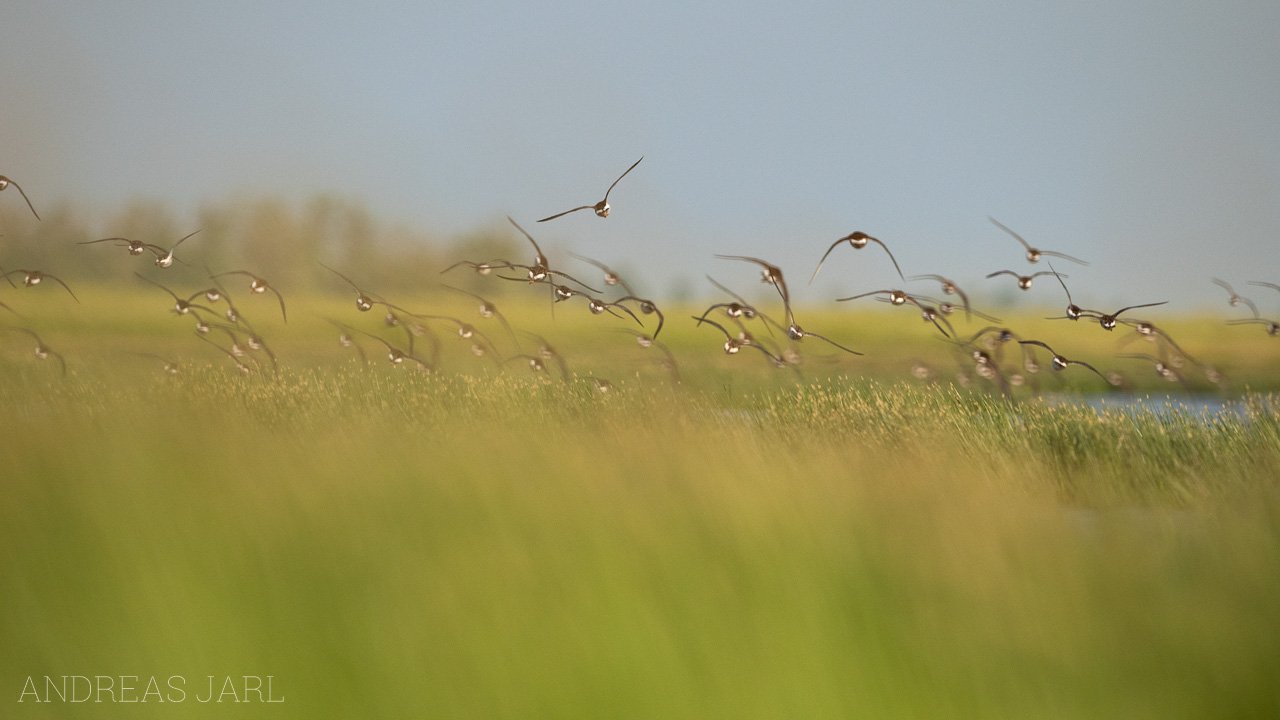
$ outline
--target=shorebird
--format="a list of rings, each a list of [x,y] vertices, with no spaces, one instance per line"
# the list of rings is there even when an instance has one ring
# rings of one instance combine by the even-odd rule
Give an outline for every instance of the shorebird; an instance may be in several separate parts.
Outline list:
[[[840,244],[847,242],[855,249],[860,249],[864,247],[870,242],[874,242],[880,245],[889,256],[901,279],[905,279],[894,257],[887,247],[881,240],[860,231],[856,231],[835,241],[823,255],[809,282],[812,283],[830,253]]]
[[[1099,317],[1098,311],[1086,310],[1075,304],[1067,287],[1063,281],[1064,276],[1054,271],[1053,273],[1058,280],[1066,295],[1068,300],[1068,304],[1065,309],[1065,315],[1057,318],[1045,318],[1048,319],[1064,319],[1077,320],[1082,317],[1086,317],[1092,319]],[[1052,271],[1053,269],[1052,264],[1048,263]]]
[[[180,371],[180,367],[178,363],[167,358],[153,354],[133,351],[127,351],[132,355],[145,358],[148,358],[160,361],[163,365],[163,372],[169,375],[177,375]]]
[[[538,343],[538,356],[544,360],[555,360],[561,375],[562,381],[568,382],[569,378],[569,371],[565,360],[562,355],[541,336],[527,331],[521,331],[527,336],[534,340]]]
[[[1217,278],[1212,278],[1213,283],[1223,288],[1229,293],[1228,304],[1232,307],[1237,307],[1242,303],[1249,307],[1255,317],[1259,317],[1259,313],[1256,306],[1252,300],[1238,295],[1230,285],[1224,281]],[[1250,282],[1250,284],[1257,285],[1268,285],[1265,283],[1260,283]]]
[[[126,248],[128,253],[135,256],[140,255],[147,251],[147,244],[141,241],[120,237],[110,237],[91,241],[87,241],[76,243],[84,245],[111,242],[117,246]]]
[[[1170,382],[1179,382],[1183,384],[1184,388],[1190,390],[1189,385],[1183,377],[1163,359],[1144,353],[1127,353],[1125,354],[1120,354],[1116,357],[1131,359],[1140,359],[1152,363],[1157,374],[1164,379]]]
[[[282,318],[287,324],[287,318],[285,306],[285,302],[282,295],[275,287],[270,285],[266,279],[244,270],[233,270],[211,275],[211,278],[217,278],[229,275],[242,275],[250,278],[250,292],[256,294],[263,294],[269,290],[277,297],[282,314]]]
[[[513,361],[524,361],[532,371],[547,374],[545,363],[542,358],[527,354],[514,354],[504,360],[500,364],[505,365]]]
[[[979,346],[981,340],[981,346],[997,354],[994,362],[998,363],[1003,360],[1003,350],[1005,345],[1010,342],[1016,341],[1020,342],[1022,338],[1010,328],[989,326],[976,333],[967,341],[953,340],[956,344],[962,347],[970,347],[974,349],[974,360],[981,362],[980,353],[989,360],[990,356],[983,352]],[[1038,372],[1039,367],[1035,360],[1033,351],[1023,345],[1018,345],[1022,356],[1024,370],[1032,374]]]
[[[866,292],[853,296],[835,299],[838,302],[843,302],[881,294],[887,294],[887,301],[896,306],[905,305],[911,295],[901,290],[893,289]]]
[[[988,279],[1004,274],[1008,274],[1017,278],[1019,288],[1025,291],[1031,289],[1034,278],[1044,275],[1052,275],[1060,277],[1070,277],[1051,271],[1043,271],[1034,273],[1028,276],[1024,276],[1010,270],[1002,270],[986,275]]]
[[[933,304],[943,316],[949,316],[955,313],[957,306],[951,302],[917,294],[913,294],[912,297],[919,301]],[[1001,319],[971,308],[964,308],[969,320],[975,315],[982,319],[994,323],[1002,323]]]
[[[546,222],[580,210],[592,209],[598,216],[603,218],[609,215],[611,208],[608,202],[608,198],[609,194],[622,178],[624,177],[643,160],[643,156],[638,160],[613,182],[605,194],[604,199],[594,205],[589,205],[577,207],[539,220],[538,222]]]
[[[189,313],[193,310],[197,310],[207,312],[213,315],[218,314],[213,309],[200,305],[193,304],[191,301],[205,293],[205,291],[198,292],[186,299],[182,298],[165,286],[140,274],[135,272],[135,276],[148,283],[160,288],[170,295],[174,300],[174,305],[173,312],[180,315],[185,315]]]
[[[510,223],[525,236],[535,249],[534,265],[523,265],[515,263],[509,265],[510,268],[519,268],[527,271],[527,279],[530,284],[546,279],[548,275],[556,275],[567,278],[590,291],[598,293],[602,291],[591,287],[571,276],[560,271],[552,270],[549,266],[549,261],[540,248],[535,239],[508,215],[507,218]]]
[[[37,220],[41,220],[30,201],[21,187],[14,181],[7,177],[0,175],[0,191],[2,191],[12,184],[17,189],[23,198]]]
[[[406,359],[411,360],[415,363],[420,371],[429,374],[434,371],[433,367],[413,354],[412,349],[408,352],[393,345],[384,339],[376,335],[363,331],[357,331],[372,338],[385,346],[387,350],[387,356],[389,361],[394,367],[398,367],[403,364]]]
[[[914,305],[920,310],[922,318],[925,322],[931,322],[945,337],[956,337],[955,329],[938,308],[920,301],[927,299],[920,297],[907,294],[906,301]],[[888,302],[892,304],[892,300],[879,299],[884,302]],[[939,321],[947,326],[945,330],[939,322]]]
[[[800,327],[796,321],[791,307],[789,302],[785,302],[785,308],[789,321],[789,325],[787,329],[787,335],[791,340],[800,341],[807,337],[813,337],[824,341],[837,348],[854,355],[863,355],[863,353],[852,350],[824,336],[811,332],[807,331]]]
[[[39,284],[46,279],[56,282],[62,286],[73,298],[78,303],[78,299],[66,283],[59,278],[50,274],[37,270],[16,269],[3,273],[3,277],[12,284],[9,276],[21,272],[24,276],[22,281],[23,287],[31,287]]]
[[[774,327],[785,334],[787,329],[763,311],[751,305],[742,297],[717,281],[709,275],[705,275],[706,279],[718,289],[733,298],[735,302],[727,303],[716,303],[711,309],[719,308],[723,309],[726,315],[741,325],[743,320],[749,320],[758,318],[762,320],[768,332],[772,335]]]
[[[509,261],[502,259],[499,259],[487,262],[478,262],[466,260],[459,261],[442,270],[441,275],[454,269],[465,265],[470,267],[478,274],[483,276],[488,275],[495,269],[502,269],[514,267],[515,265]]]
[[[1173,348],[1179,354],[1190,362],[1198,364],[1196,360],[1178,345],[1166,332],[1149,322],[1131,319],[1118,321],[1134,328],[1136,332],[1127,339],[1121,341],[1121,346],[1126,345],[1136,338],[1144,338],[1148,340],[1157,342],[1161,341]]]
[[[789,303],[789,293],[783,275],[782,270],[778,267],[758,258],[746,256],[726,255],[718,254],[714,257],[721,259],[735,259],[755,263],[761,267],[762,282],[773,285],[777,290],[784,303]]]
[[[681,380],[677,362],[673,354],[666,345],[658,341],[653,336],[628,328],[620,328],[619,331],[628,333],[634,336],[638,345],[643,349],[656,348],[665,355],[665,359],[658,361],[662,366],[671,373],[673,381],[679,384]]]
[[[616,303],[621,303],[629,301],[635,302],[643,315],[658,314],[658,326],[653,335],[655,339],[660,332],[665,321],[665,317],[658,308],[655,302],[650,299],[637,296],[630,286],[622,279],[620,275],[601,262],[573,253],[568,253],[574,258],[592,265],[604,272],[604,285],[609,286],[621,286],[626,295],[614,301]]]
[[[1266,326],[1266,332],[1272,336],[1280,336],[1280,322],[1258,318],[1249,318],[1251,319],[1233,320],[1228,320],[1227,324],[1231,325],[1254,324],[1262,324]]]
[[[482,297],[477,294],[448,285],[443,285],[444,288],[453,292],[470,297],[479,303],[477,310],[481,317],[486,319],[497,318],[504,326],[518,348],[519,342],[515,335],[514,331],[505,317],[498,309],[495,304]]]
[[[26,328],[14,326],[8,326],[13,330],[24,333],[31,336],[36,342],[34,353],[37,358],[43,360],[51,356],[55,357],[58,361],[61,367],[61,373],[64,378],[66,375],[66,365],[64,357],[61,354],[54,351],[44,344],[40,337],[34,332]]]
[[[837,302],[849,301],[871,296],[883,294],[887,297],[877,299],[895,306],[900,306],[910,303],[916,306],[920,310],[923,321],[930,322],[946,337],[955,337],[954,328],[938,308],[926,304],[918,297],[900,290],[891,289],[872,291],[844,298],[838,298]],[[949,328],[950,332],[942,327],[939,320]]]
[[[914,276],[908,280],[922,280],[927,279],[934,280],[940,283],[942,291],[945,295],[955,295],[959,297],[968,318],[972,313],[971,307],[966,293],[960,289],[958,285],[952,280],[936,274],[925,274]],[[941,310],[942,303],[938,303]],[[945,309],[943,312],[949,314]]]
[[[1083,265],[1089,265],[1089,263],[1067,255],[1057,252],[1041,250],[1032,247],[1019,235],[993,218],[989,216],[988,220],[1010,235],[1025,247],[1027,260],[1031,263],[1036,263],[1040,260],[1042,256],[1057,257],[1064,259]]]
[[[356,330],[345,324],[329,318],[324,318],[331,324],[338,328],[339,332],[338,342],[342,348],[354,347],[359,354],[363,365],[367,365],[368,361],[367,357],[364,351],[355,341],[353,334]]]
[[[381,300],[376,296],[368,295],[349,278],[338,271],[322,263],[318,263],[323,267],[338,276],[354,288],[357,293],[356,306],[359,311],[366,312],[370,310],[376,302]]]
[[[144,247],[152,252],[156,255],[155,266],[162,268],[167,268],[171,266],[175,260],[174,253],[177,247],[191,237],[200,232],[200,229],[185,236],[172,246],[167,249],[148,243],[144,243]]]
[[[233,352],[219,345],[202,334],[198,334],[197,337],[213,346],[228,356],[236,365],[241,374],[247,375],[251,372],[251,368],[242,362],[238,356]]]
[[[1106,330],[1110,331],[1114,329],[1118,322],[1118,316],[1126,311],[1134,309],[1160,306],[1165,304],[1169,301],[1162,301],[1160,302],[1136,305],[1125,307],[1111,314],[1105,314],[1099,313],[1097,318],[1101,327]]]
[[[1055,371],[1060,371],[1073,364],[1082,366],[1092,371],[1109,384],[1110,380],[1093,366],[1082,361],[1071,360],[1059,354],[1049,346],[1041,341],[1033,340],[1019,340],[1020,345],[1033,345],[1041,347],[1047,350],[1053,355],[1052,366]]]
[[[723,346],[725,353],[730,355],[737,354],[741,347],[750,347],[758,350],[768,357],[776,367],[786,367],[786,361],[782,358],[773,354],[760,345],[752,342],[746,342],[734,336],[720,324],[708,319],[691,316],[699,326],[705,323],[717,328],[725,335],[726,340]]]

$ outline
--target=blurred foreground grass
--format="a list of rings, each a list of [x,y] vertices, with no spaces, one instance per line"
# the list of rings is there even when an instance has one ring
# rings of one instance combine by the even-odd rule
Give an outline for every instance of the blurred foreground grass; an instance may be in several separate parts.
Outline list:
[[[1106,412],[1024,398],[1013,406],[985,392],[857,378],[860,359],[784,374],[718,354],[718,344],[669,317],[672,349],[699,348],[678,387],[640,361],[616,354],[588,361],[564,351],[576,368],[612,377],[617,392],[598,394],[590,382],[544,383],[525,372],[486,370],[451,354],[451,372],[428,376],[380,363],[366,368],[334,345],[323,320],[300,313],[277,344],[282,375],[244,378],[190,338],[189,320],[113,321],[108,305],[97,320],[38,318],[49,345],[59,342],[73,371],[65,381],[6,334],[0,400],[0,716],[7,717],[832,717],[1135,718],[1274,717],[1280,713],[1280,402],[1272,395],[1246,395],[1241,414],[1202,419],[1189,412]],[[27,677],[72,675],[207,676],[271,675],[281,704],[93,704],[16,702]],[[620,342],[563,315],[547,338],[568,347]],[[179,354],[187,366],[172,378],[125,350]],[[1266,358],[1217,348],[1224,358],[1261,357],[1248,367],[1265,378]],[[920,348],[938,344],[921,331]]]

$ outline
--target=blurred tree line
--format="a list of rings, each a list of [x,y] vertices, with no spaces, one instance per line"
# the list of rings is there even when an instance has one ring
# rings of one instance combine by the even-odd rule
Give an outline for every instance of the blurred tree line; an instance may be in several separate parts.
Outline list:
[[[414,291],[433,287],[441,281],[475,292],[501,294],[500,286],[462,267],[442,277],[439,272],[459,260],[489,260],[502,257],[521,263],[531,257],[527,243],[501,218],[454,237],[441,237],[417,229],[377,221],[362,201],[327,193],[297,204],[278,198],[235,198],[201,206],[192,225],[187,227],[163,201],[139,199],[96,220],[70,203],[41,209],[41,222],[12,208],[0,208],[0,267],[38,269],[69,279],[109,283],[131,281],[134,271],[155,278],[152,253],[134,257],[112,243],[77,244],[114,236],[170,247],[187,234],[199,229],[174,255],[187,264],[172,276],[186,279],[206,276],[205,266],[215,273],[241,269],[269,279],[272,284],[291,291],[342,284],[319,263],[331,266],[372,292]]]

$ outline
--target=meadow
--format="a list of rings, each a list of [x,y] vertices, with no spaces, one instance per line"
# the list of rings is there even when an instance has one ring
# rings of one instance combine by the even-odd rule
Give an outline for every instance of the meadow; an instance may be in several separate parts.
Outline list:
[[[392,340],[404,337],[336,292],[291,299],[289,324],[273,316],[270,298],[238,299],[281,360],[242,376],[226,356],[202,343],[157,290],[87,288],[81,304],[14,302],[22,321],[65,357],[69,375],[32,356],[29,337],[0,331],[0,717],[525,717],[1140,718],[1275,717],[1280,710],[1280,342],[1255,327],[1224,327],[1220,317],[1175,317],[1160,324],[1200,361],[1222,371],[1227,390],[1189,372],[1190,389],[1230,400],[1234,411],[1207,416],[1193,409],[1134,409],[1133,398],[1184,392],[1140,362],[1116,359],[1121,335],[1023,313],[1005,322],[1101,369],[1124,369],[1127,393],[1078,368],[1030,375],[1011,400],[976,376],[967,388],[951,381],[964,364],[909,310],[806,309],[803,323],[867,354],[854,358],[805,342],[799,368],[775,370],[756,353],[723,354],[723,336],[687,318],[700,308],[667,309],[662,337],[678,361],[680,382],[611,317],[508,300],[502,306],[514,326],[541,333],[567,361],[571,379],[473,356],[448,334],[437,373],[391,366],[377,340],[359,337],[370,362],[338,344],[329,317]],[[27,676],[186,676],[272,676],[279,703],[99,703],[17,703]],[[505,348],[504,330],[454,296],[406,297],[404,306],[464,315]],[[136,351],[174,359],[182,368],[173,376]],[[913,374],[915,363],[931,368],[936,381]]]

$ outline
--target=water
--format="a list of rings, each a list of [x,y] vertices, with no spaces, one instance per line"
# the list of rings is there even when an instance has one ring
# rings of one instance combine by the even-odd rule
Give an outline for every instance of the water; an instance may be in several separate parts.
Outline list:
[[[1119,412],[1131,415],[1154,415],[1164,418],[1178,416],[1209,421],[1220,419],[1247,420],[1247,408],[1243,401],[1209,394],[1123,395],[1119,394],[1099,395],[1042,395],[1046,403],[1052,405],[1083,404],[1099,412],[1115,413]]]

